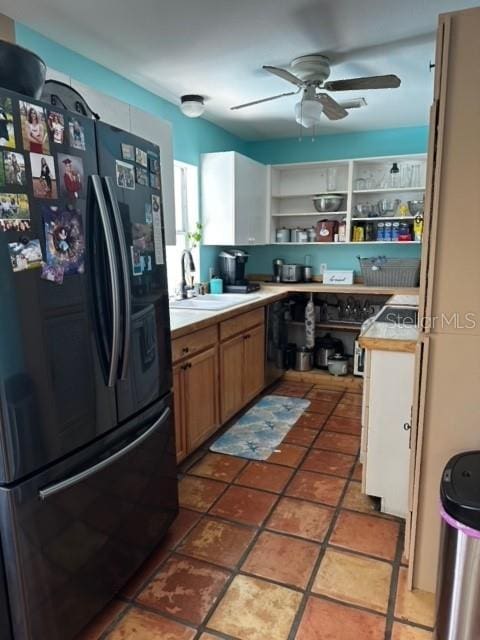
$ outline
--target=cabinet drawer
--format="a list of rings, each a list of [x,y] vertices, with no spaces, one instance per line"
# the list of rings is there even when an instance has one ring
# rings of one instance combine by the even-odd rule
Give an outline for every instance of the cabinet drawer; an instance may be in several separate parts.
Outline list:
[[[184,358],[189,357],[207,348],[216,344],[218,339],[218,325],[214,325],[173,340],[172,343],[172,361],[174,363]]]
[[[220,340],[222,341],[232,336],[264,322],[264,307],[242,314],[220,323]]]

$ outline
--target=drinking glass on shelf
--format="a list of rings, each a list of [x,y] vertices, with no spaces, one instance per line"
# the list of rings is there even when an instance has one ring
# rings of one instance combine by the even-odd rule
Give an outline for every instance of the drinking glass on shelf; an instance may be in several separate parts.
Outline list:
[[[327,170],[327,191],[335,191],[337,188],[337,167],[328,167]]]
[[[412,167],[412,171],[411,182],[410,186],[415,187],[419,187],[421,186],[420,181],[421,181],[420,174],[420,165],[415,163]]]
[[[401,175],[401,187],[407,188],[412,186],[412,164],[408,163],[402,166]]]
[[[355,190],[361,191],[366,189],[366,182],[365,178],[360,177],[355,180]]]

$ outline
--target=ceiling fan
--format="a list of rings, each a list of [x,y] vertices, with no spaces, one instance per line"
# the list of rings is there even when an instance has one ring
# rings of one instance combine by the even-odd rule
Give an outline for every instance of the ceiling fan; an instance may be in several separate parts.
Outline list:
[[[374,89],[398,88],[401,83],[400,79],[395,75],[372,76],[332,81],[326,81],[330,75],[330,62],[328,57],[318,54],[312,54],[294,59],[289,66],[292,71],[283,68],[265,65],[263,69],[289,82],[297,87],[296,91],[287,92],[280,94],[231,107],[231,110],[237,110],[303,92],[302,99],[295,106],[295,116],[298,123],[307,128],[318,123],[322,112],[330,120],[338,120],[344,118],[348,115],[347,109],[365,105],[367,103],[362,99],[341,104],[325,92],[356,90],[360,91]]]

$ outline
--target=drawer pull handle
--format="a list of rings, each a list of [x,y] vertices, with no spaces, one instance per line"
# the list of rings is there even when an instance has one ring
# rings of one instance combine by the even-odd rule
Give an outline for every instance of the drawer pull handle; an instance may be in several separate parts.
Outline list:
[[[409,431],[411,428],[411,427],[410,423],[406,422],[405,422],[403,426],[403,428],[405,431]]]
[[[185,354],[189,352],[189,347],[183,347],[182,352]]]

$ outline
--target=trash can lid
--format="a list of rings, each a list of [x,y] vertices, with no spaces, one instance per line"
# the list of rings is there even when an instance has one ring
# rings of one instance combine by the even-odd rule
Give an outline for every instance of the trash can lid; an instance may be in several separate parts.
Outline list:
[[[441,482],[441,501],[446,512],[456,520],[474,529],[480,530],[480,451],[470,451],[455,455],[449,461],[444,470]]]

